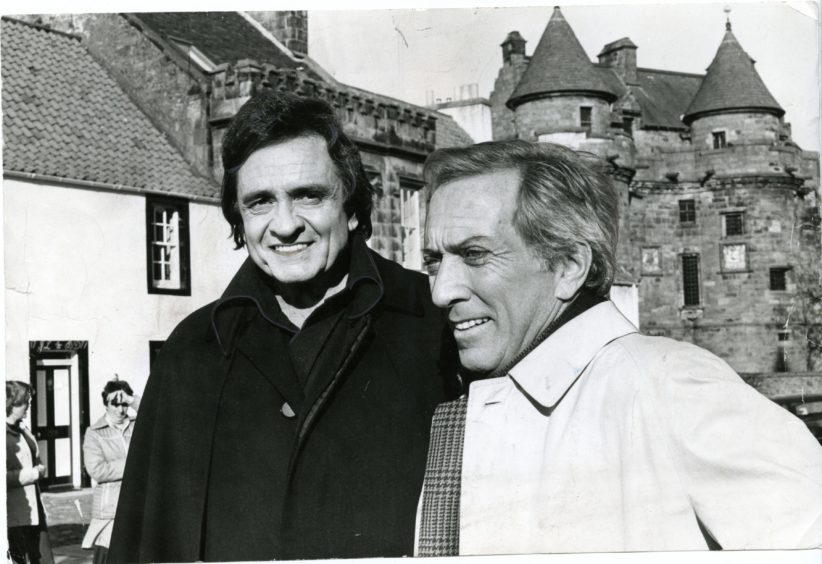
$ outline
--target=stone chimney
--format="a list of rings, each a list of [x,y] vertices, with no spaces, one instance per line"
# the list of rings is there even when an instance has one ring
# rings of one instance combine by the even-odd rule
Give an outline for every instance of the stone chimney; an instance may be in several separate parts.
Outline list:
[[[256,20],[297,56],[304,56],[308,54],[308,11],[253,11],[247,13]]]
[[[523,61],[525,56],[525,47],[526,41],[518,31],[512,31],[507,36],[503,43],[501,45],[503,53],[503,60],[505,64],[515,63]]]
[[[604,46],[598,57],[599,63],[614,69],[623,81],[627,84],[637,84],[636,59],[636,53],[637,47],[629,38],[625,37]]]

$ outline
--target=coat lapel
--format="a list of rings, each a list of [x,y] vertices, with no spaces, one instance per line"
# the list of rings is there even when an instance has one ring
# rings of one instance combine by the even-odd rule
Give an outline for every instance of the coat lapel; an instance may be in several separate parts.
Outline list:
[[[295,413],[301,413],[305,397],[291,363],[281,331],[259,315],[255,315],[250,321],[245,330],[257,338],[237,339],[237,349],[280,393]]]

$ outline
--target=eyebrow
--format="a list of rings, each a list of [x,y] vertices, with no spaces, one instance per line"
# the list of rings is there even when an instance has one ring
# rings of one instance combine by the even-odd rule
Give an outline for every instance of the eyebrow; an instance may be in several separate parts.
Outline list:
[[[321,184],[310,184],[308,185],[300,185],[285,189],[288,196],[293,197],[309,194],[314,194],[325,197],[335,194],[338,189]],[[242,202],[248,202],[260,197],[273,194],[273,189],[263,187],[251,191],[243,196],[240,200]]]
[[[445,251],[452,254],[456,254],[460,251],[473,244],[480,243],[484,243],[488,241],[489,237],[482,235],[474,235],[462,240],[462,241],[452,244],[445,244]],[[422,250],[423,254],[432,257],[441,257],[443,253],[439,250],[426,247]]]

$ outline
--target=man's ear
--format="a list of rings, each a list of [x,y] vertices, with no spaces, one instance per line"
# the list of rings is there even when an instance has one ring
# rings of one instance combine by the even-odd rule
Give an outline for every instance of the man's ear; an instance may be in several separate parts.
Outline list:
[[[555,295],[560,301],[570,301],[584,285],[591,267],[592,261],[592,253],[590,247],[586,244],[578,244],[576,252],[564,262],[557,272]]]
[[[359,222],[357,217],[356,214],[352,214],[348,219],[348,228],[349,232],[353,232],[359,225]]]

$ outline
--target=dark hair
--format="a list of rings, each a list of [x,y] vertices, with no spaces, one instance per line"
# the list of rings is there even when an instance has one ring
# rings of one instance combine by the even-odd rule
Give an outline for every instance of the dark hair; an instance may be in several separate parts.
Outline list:
[[[123,380],[111,380],[106,383],[102,393],[102,397],[104,405],[108,405],[107,398],[111,393],[123,390],[128,395],[133,397],[134,393],[128,382]]]
[[[11,413],[12,408],[27,404],[34,393],[30,384],[20,381],[10,380],[5,383],[6,397],[6,412],[7,418]]]
[[[233,239],[239,249],[245,242],[242,220],[237,204],[237,174],[240,168],[253,152],[274,144],[307,135],[318,135],[325,139],[330,158],[334,163],[343,188],[344,210],[350,216],[355,215],[358,221],[358,228],[366,240],[372,233],[371,214],[374,190],[364,170],[357,147],[344,133],[332,107],[322,100],[299,97],[290,93],[267,90],[255,95],[242,106],[232,120],[224,137],[222,149],[222,162],[224,169],[221,198],[221,205],[224,216],[231,226]]]
[[[517,170],[520,176],[520,187],[513,221],[515,229],[537,256],[541,257],[549,268],[573,257],[579,244],[586,244],[592,251],[592,263],[584,285],[597,295],[607,297],[615,274],[619,216],[618,194],[605,170],[605,162],[591,154],[576,152],[560,145],[514,140],[482,143],[468,147],[437,150],[425,162],[425,179],[433,193],[440,185],[458,179],[506,169]]]

